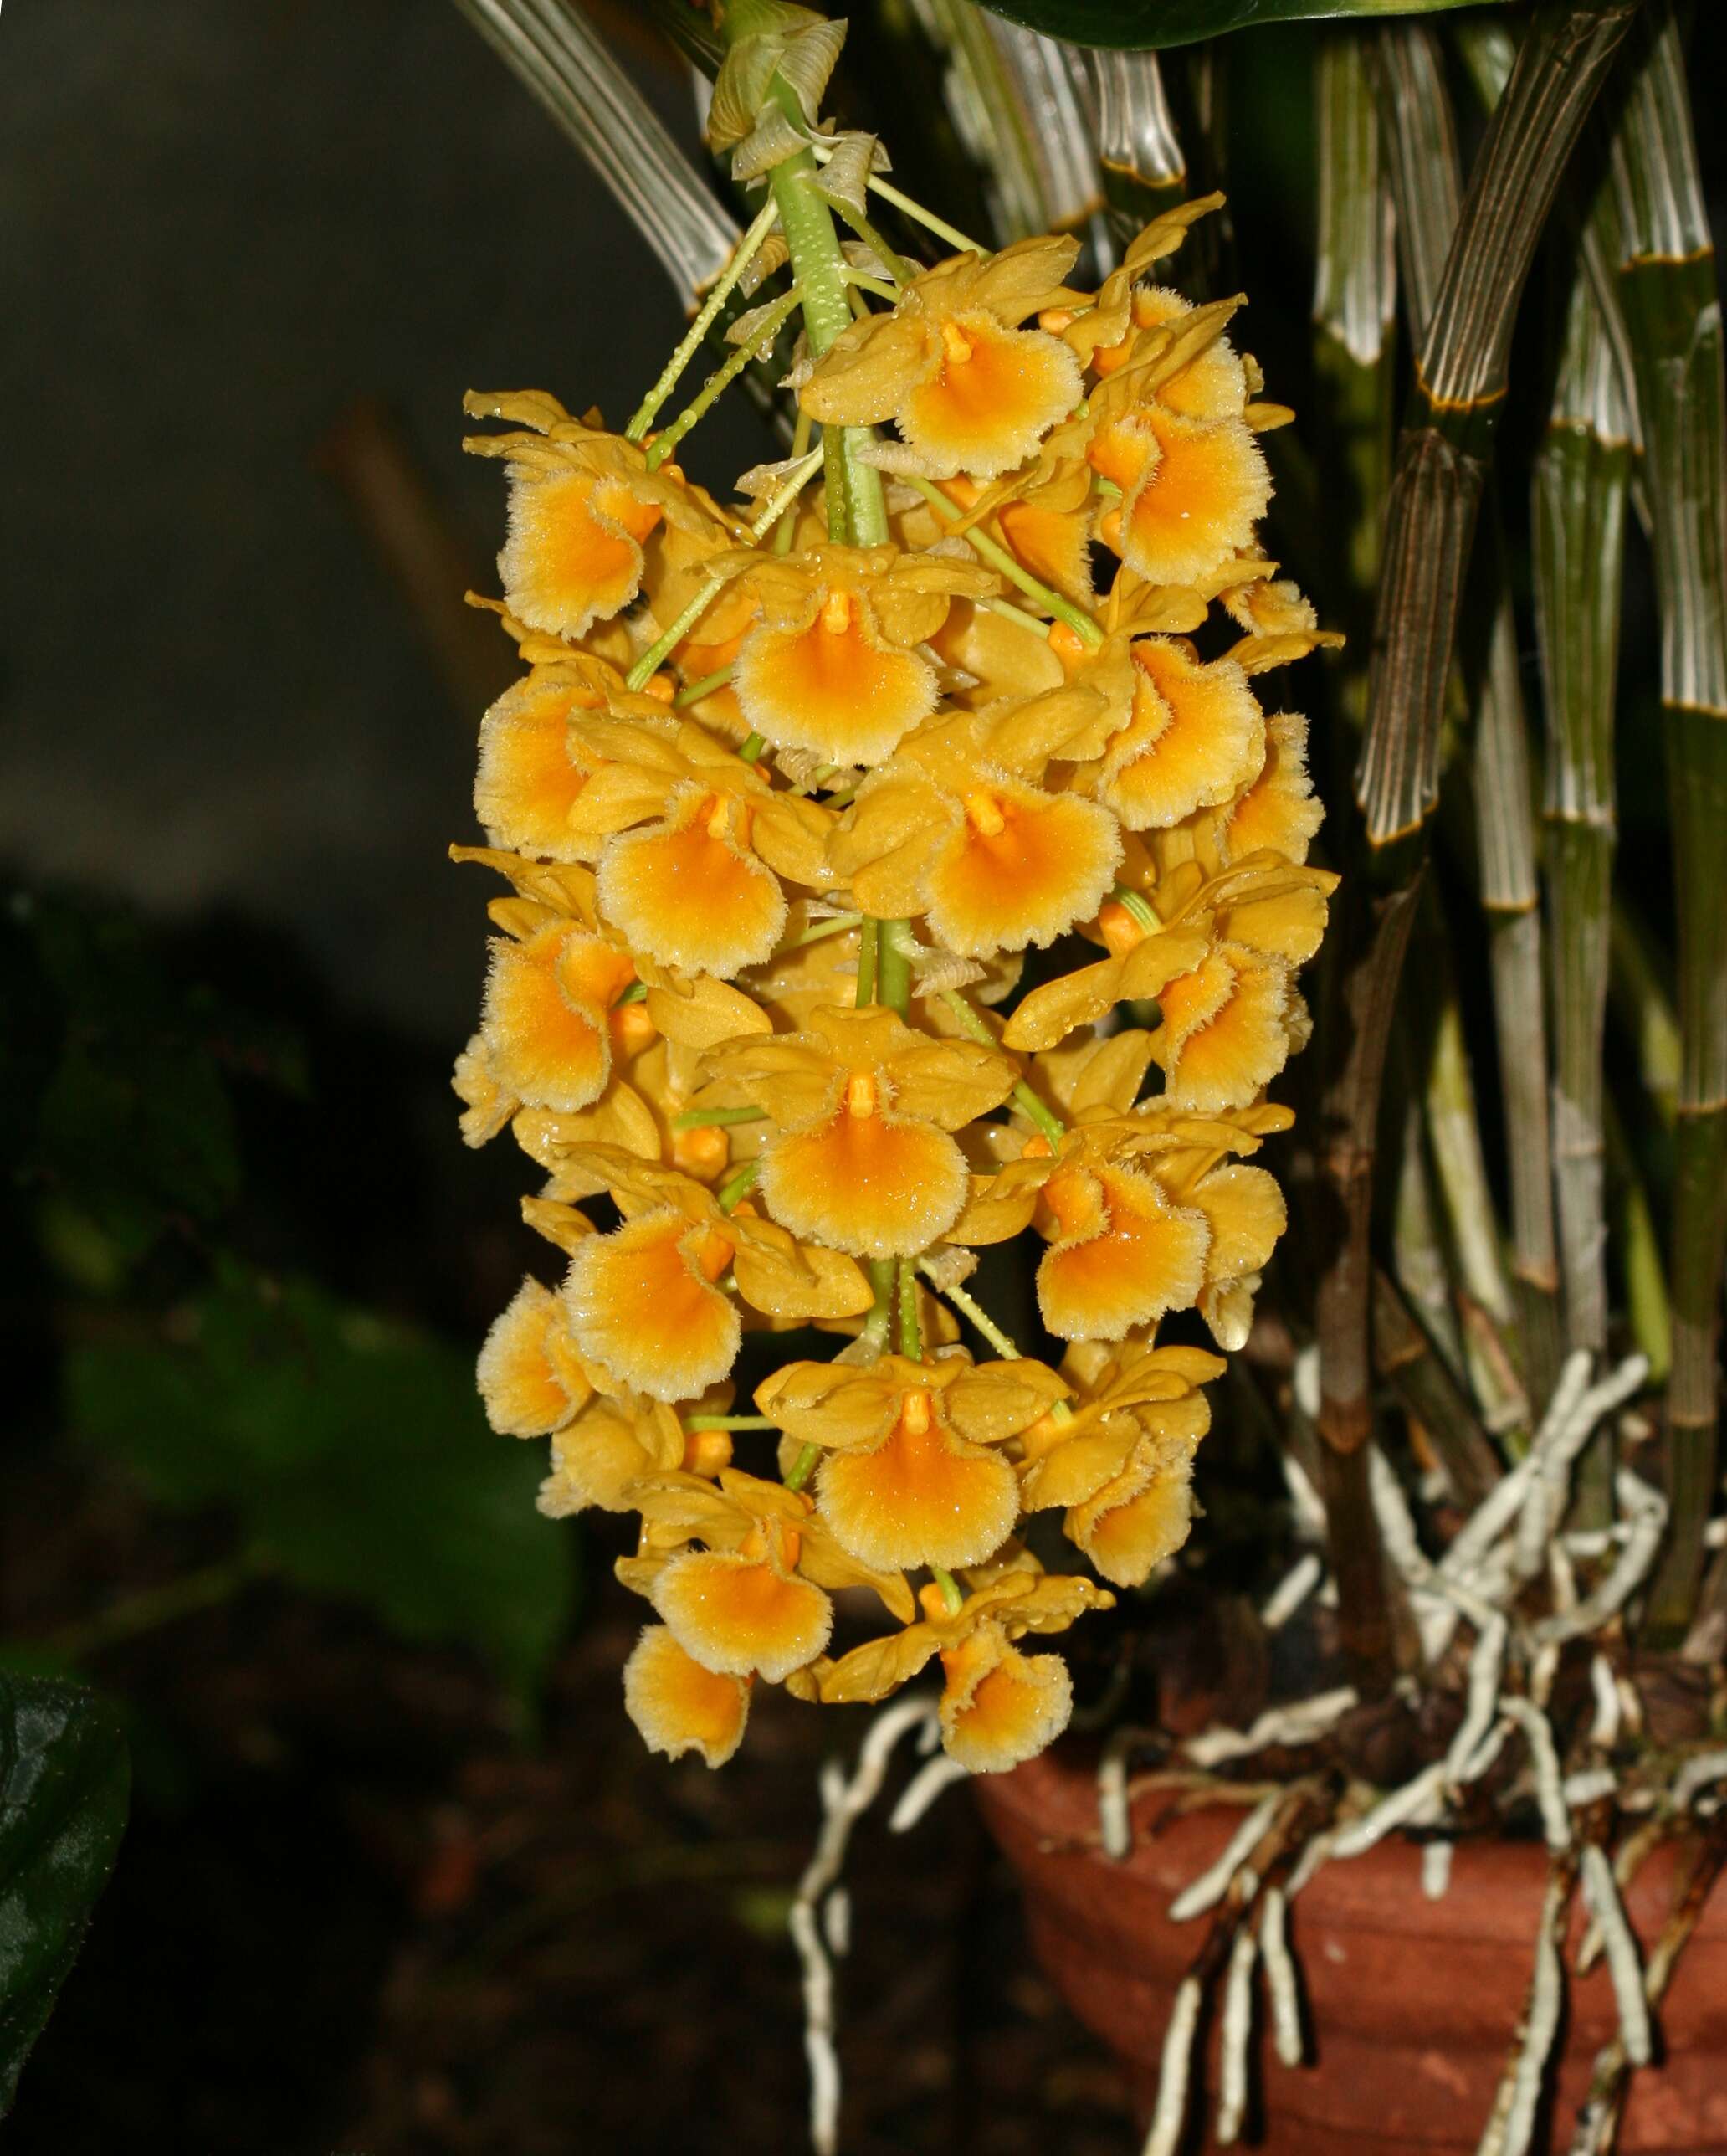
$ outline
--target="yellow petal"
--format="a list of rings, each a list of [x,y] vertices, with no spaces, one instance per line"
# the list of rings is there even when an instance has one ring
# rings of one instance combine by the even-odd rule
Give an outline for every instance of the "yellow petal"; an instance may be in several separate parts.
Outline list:
[[[1202,666],[1179,641],[1149,637],[1134,644],[1131,653],[1144,681],[1135,690],[1131,721],[1108,746],[1098,780],[1099,794],[1131,829],[1170,826],[1202,806],[1215,806],[1236,796],[1256,778],[1265,756],[1263,718],[1244,674],[1227,659]]]
[[[1193,583],[1211,576],[1231,555],[1247,547],[1270,499],[1271,484],[1262,452],[1250,430],[1238,419],[1201,423],[1146,407],[1132,416],[1143,429],[1140,446],[1152,449],[1121,508],[1118,538],[1111,540],[1129,567],[1152,583]]]
[[[860,1257],[882,1258],[916,1254],[941,1236],[957,1217],[969,1192],[969,1173],[954,1138],[931,1124],[879,1111],[853,1113],[843,1103],[835,1116],[812,1128],[777,1136],[762,1153],[760,1191],[770,1213],[796,1234]]]
[[[488,1058],[483,1037],[475,1034],[457,1060],[452,1076],[452,1089],[464,1105],[459,1127],[464,1142],[473,1148],[485,1143],[508,1123],[520,1105],[516,1096],[499,1083]]]
[[[710,1672],[684,1653],[665,1626],[646,1627],[624,1667],[625,1709],[650,1750],[675,1758],[689,1750],[700,1751],[710,1768],[721,1767],[734,1755],[741,1740],[748,1714],[750,1687],[743,1679]]]
[[[554,921],[523,943],[495,940],[485,991],[481,1034],[489,1065],[496,1081],[530,1105],[571,1112],[589,1106],[602,1091],[612,1065],[607,1016],[611,998],[598,1001],[585,990],[605,989],[607,974],[616,978],[615,996],[634,975],[627,958],[602,940]]]
[[[703,793],[694,784],[668,822],[609,840],[602,860],[597,885],[602,913],[631,942],[660,963],[691,972],[727,976],[771,956],[786,921],[786,900],[778,880],[748,848],[749,810],[729,795]]]
[[[1191,1446],[1146,1438],[1137,1445],[1125,1472],[1092,1497],[1073,1509],[1065,1522],[1066,1532],[1105,1578],[1121,1587],[1141,1586],[1156,1565],[1181,1547],[1188,1538],[1193,1518]]]
[[[491,1428],[501,1434],[525,1437],[548,1435],[568,1421],[592,1391],[580,1368],[558,1299],[539,1282],[529,1277],[487,1332],[477,1363],[477,1383]]]
[[[679,1467],[684,1452],[682,1435],[669,1409],[655,1403],[628,1404],[601,1398],[592,1400],[575,1419],[552,1436],[551,1472],[540,1487],[536,1508],[547,1517],[570,1517],[592,1506],[610,1512],[630,1511],[633,1488],[645,1476]]]
[[[741,1342],[741,1324],[734,1303],[712,1284],[724,1272],[734,1253],[727,1240],[681,1214],[659,1208],[628,1222],[612,1234],[590,1238],[574,1253],[565,1291],[571,1330],[582,1354],[619,1381],[659,1400],[689,1398],[729,1374]]]
[[[806,627],[792,631],[763,623],[746,637],[735,670],[734,683],[742,710],[753,727],[775,745],[806,748],[837,764],[873,762],[886,756],[906,732],[931,715],[936,702],[935,677],[927,662],[911,651],[893,648],[880,637],[869,600],[860,591],[819,586],[813,617]]]
[[[592,858],[592,846],[571,835],[569,813],[587,781],[587,771],[571,753],[569,723],[573,712],[597,704],[597,692],[579,683],[559,679],[553,669],[511,688],[489,709],[482,721],[474,807],[491,844],[564,861]]]
[[[1043,434],[1068,412],[1083,394],[1081,372],[1072,353],[1057,339],[1040,331],[1006,330],[988,315],[977,311],[942,323],[939,357],[894,413],[900,433],[937,476],[963,471],[977,477],[992,477],[1019,465],[1036,449]]]
[[[1313,793],[1306,765],[1307,721],[1297,714],[1275,714],[1266,721],[1266,761],[1259,776],[1220,820],[1227,860],[1238,860],[1258,850],[1269,848],[1294,863],[1303,862],[1323,820],[1324,810]]]
[[[1018,1511],[1017,1483],[1012,1469],[999,1455],[957,1438],[943,1427],[939,1404],[914,1393],[887,1439],[871,1450],[830,1453],[818,1472],[817,1507],[838,1543],[868,1563],[884,1569],[937,1563],[951,1568],[980,1563],[995,1553],[1012,1532]]]
[[[944,1747],[950,1757],[972,1774],[1006,1772],[1042,1751],[1066,1727],[1072,1712],[1071,1683],[1065,1664],[1054,1654],[1027,1656],[1008,1645],[994,1626],[985,1626],[943,1658],[947,1676],[939,1709]]]
[[[1013,781],[981,785],[965,800],[965,821],[942,847],[928,876],[927,911],[931,927],[945,947],[965,956],[981,957],[1032,944],[1041,947],[1097,910],[1113,883],[1122,849],[1114,819],[1096,804],[1070,795],[1055,796]]]
[[[1038,1302],[1048,1329],[1062,1338],[1120,1339],[1132,1327],[1192,1304],[1202,1285],[1209,1229],[1202,1214],[1171,1205],[1151,1178],[1125,1168],[1104,1167],[1094,1169],[1066,1168],[1045,1185],[1045,1197],[1059,1235],[1041,1262],[1038,1276]]]
[[[781,1574],[766,1560],[754,1560],[740,1553],[705,1551],[677,1556],[657,1578],[653,1597],[654,1606],[684,1650],[707,1669],[739,1677],[756,1673],[774,1682],[814,1658],[826,1645],[832,1629],[832,1606],[826,1594],[804,1580]]]
[[[638,591],[644,562],[640,542],[659,522],[662,512],[653,503],[636,500],[621,480],[596,480],[587,471],[531,468],[511,462],[508,538],[498,561],[505,602],[524,624],[560,637],[579,638],[594,621],[618,613]]]
[[[1166,1073],[1166,1102],[1169,1106],[1214,1112],[1245,1106],[1282,1070],[1291,1049],[1293,998],[1287,965],[1276,958],[1260,959],[1238,945],[1216,948],[1199,968],[1166,984],[1159,997],[1162,1023],[1156,1033],[1156,1053]]]

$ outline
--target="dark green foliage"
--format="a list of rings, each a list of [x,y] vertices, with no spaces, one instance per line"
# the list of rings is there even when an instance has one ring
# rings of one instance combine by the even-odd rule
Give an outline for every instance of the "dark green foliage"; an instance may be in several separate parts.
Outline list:
[[[210,1290],[136,1339],[83,1345],[68,1358],[69,1419],[75,1434],[115,1450],[159,1501],[173,1507],[229,1507],[258,1562],[309,1590],[357,1602],[407,1637],[476,1643],[517,1692],[530,1691],[567,1623],[572,1595],[571,1537],[535,1512],[532,1496],[544,1463],[541,1450],[498,1439],[484,1425],[468,1353],[339,1301],[308,1281],[274,1281],[224,1260]]]
[[[72,1685],[0,1673],[0,2116],[10,2109],[22,2065],[50,2015],[55,1998],[79,1950],[93,1907],[110,1872],[125,1823],[130,1780],[126,1747],[112,1710],[89,1692]]]

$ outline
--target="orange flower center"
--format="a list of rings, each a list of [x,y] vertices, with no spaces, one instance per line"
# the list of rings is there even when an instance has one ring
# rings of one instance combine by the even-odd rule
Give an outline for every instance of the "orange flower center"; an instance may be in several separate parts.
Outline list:
[[[848,1114],[853,1117],[862,1118],[877,1114],[879,1106],[878,1088],[874,1076],[867,1073],[853,1073],[848,1079],[845,1094],[845,1103]]]
[[[920,1389],[903,1394],[899,1426],[908,1435],[919,1437],[926,1435],[930,1427],[933,1417],[931,1396],[928,1391]]]
[[[1098,916],[1099,927],[1109,952],[1116,957],[1125,957],[1144,940],[1146,932],[1122,904],[1112,900],[1104,905]]]
[[[955,322],[950,321],[941,324],[940,334],[947,361],[951,364],[962,365],[972,359],[973,346]]]
[[[823,603],[820,614],[821,627],[825,633],[834,635],[845,635],[851,627],[853,608],[853,594],[842,589],[830,592]]]

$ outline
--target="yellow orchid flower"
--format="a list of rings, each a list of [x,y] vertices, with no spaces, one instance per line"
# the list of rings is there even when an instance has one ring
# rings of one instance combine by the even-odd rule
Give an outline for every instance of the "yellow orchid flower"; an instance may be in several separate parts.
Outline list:
[[[600,912],[640,952],[665,966],[726,978],[772,955],[785,927],[788,906],[781,879],[811,886],[828,881],[824,845],[836,819],[832,809],[772,788],[764,773],[689,722],[671,732],[633,721],[594,716],[572,725],[571,740],[594,768],[567,816],[571,834],[597,850],[596,899]]]
[[[644,565],[643,542],[664,519],[688,531],[725,542],[735,536],[712,505],[671,465],[650,473],[643,449],[570,413],[546,392],[468,393],[464,408],[474,417],[509,420],[533,431],[468,437],[463,445],[471,454],[505,460],[510,482],[509,535],[498,562],[506,606],[523,624],[555,636],[575,639],[629,604],[641,589]]]
[[[592,1396],[594,1385],[577,1351],[559,1298],[530,1276],[488,1332],[477,1364],[477,1383],[490,1425],[497,1433],[525,1438],[548,1435],[569,1424]]]
[[[817,1670],[813,1689],[828,1703],[879,1700],[911,1679],[939,1654],[945,1679],[938,1710],[944,1749],[971,1774],[1005,1772],[1043,1749],[1066,1726],[1072,1712],[1071,1682],[1064,1663],[1055,1655],[1023,1656],[1012,1643],[1028,1634],[1063,1631],[1084,1611],[1113,1607],[1115,1595],[1084,1579],[1015,1570],[981,1587],[951,1614],[934,1590],[924,1589],[925,1618],[889,1639],[869,1642]]]
[[[798,1443],[819,1445],[825,1455],[815,1481],[817,1507],[841,1548],[874,1565],[962,1567],[982,1563],[1000,1550],[1012,1532],[1019,1509],[1014,1471],[997,1448],[1029,1425],[1068,1389],[1066,1383],[1041,1363],[1023,1360],[974,1365],[957,1352],[928,1363],[889,1354],[864,1368],[807,1363],[787,1364],[756,1389],[756,1405]]]
[[[566,653],[554,662],[537,664],[489,708],[481,722],[474,807],[490,846],[557,861],[592,860],[598,846],[571,832],[570,812],[598,763],[572,734],[571,721],[580,715],[602,710],[669,730],[671,723],[662,705],[651,697],[629,695],[618,669],[587,654]]]
[[[644,1628],[623,1669],[625,1710],[650,1751],[675,1759],[689,1751],[698,1751],[710,1768],[719,1768],[734,1756],[742,1739],[747,1720],[751,1687],[749,1681],[711,1671],[685,1653],[666,1626],[657,1625]]]
[[[1209,1424],[1209,1407],[1199,1386],[1223,1373],[1222,1358],[1189,1347],[1160,1348],[1130,1340],[1115,1349],[1099,1342],[1082,1342],[1069,1350],[1062,1370],[1076,1388],[1074,1408],[1065,1421],[1045,1417],[1022,1440],[1022,1500],[1027,1512],[1058,1507],[1066,1509],[1065,1531],[1107,1579],[1121,1587],[1138,1586],[1186,1540],[1192,1522],[1191,1474],[1195,1452]]]
[[[1037,1272],[1039,1307],[1047,1329],[1063,1339],[1116,1340],[1171,1312],[1196,1306],[1225,1346],[1242,1344],[1259,1273],[1286,1224],[1283,1196],[1273,1176],[1230,1157],[1257,1151],[1263,1136],[1289,1126],[1289,1111],[1263,1103],[1227,1122],[1183,1116],[1154,1101],[1130,1116],[1091,1108],[1053,1147],[1039,1135],[982,1187],[949,1233],[950,1240],[971,1247],[1005,1240],[1035,1223],[1052,1240]]]
[[[756,603],[756,619],[738,644],[732,684],[743,717],[770,744],[804,749],[838,765],[872,762],[887,755],[905,733],[932,715],[938,700],[935,671],[915,648],[940,631],[955,597],[979,598],[999,590],[999,578],[979,564],[903,552],[896,547],[855,547],[828,544],[781,557],[760,552],[720,557],[711,567],[716,575],[734,570],[737,591]]]
[[[1065,346],[1045,331],[1017,327],[1028,316],[1070,297],[1062,282],[1078,255],[1079,243],[1069,237],[1048,236],[1019,241],[991,257],[972,253],[951,257],[911,281],[890,311],[867,316],[843,332],[816,366],[798,393],[802,408],[823,426],[895,423],[920,470],[937,478],[961,471],[987,477],[1023,460],[1045,432],[1078,402],[1083,390],[1079,366]]]
[[[898,1570],[864,1564],[835,1543],[806,1494],[727,1468],[715,1484],[687,1474],[658,1475],[637,1485],[632,1498],[643,1521],[643,1549],[616,1566],[621,1581],[648,1598],[684,1651],[715,1673],[778,1681],[819,1656],[833,1630],[830,1589],[863,1585],[875,1593],[891,1613],[909,1620],[913,1609],[910,1590]]]
[[[1008,731],[1027,706],[1016,712],[940,717],[904,740],[890,765],[867,778],[829,842],[828,863],[865,913],[888,919],[924,915],[940,943],[953,952],[976,957],[1048,943],[1076,922],[1091,916],[1115,880],[1122,848],[1116,819],[1096,803],[1046,790],[1028,776],[1047,764],[1051,751],[1036,742],[1018,748]],[[1069,711],[1080,692],[1052,691]]]
[[[571,1419],[551,1435],[551,1471],[539,1488],[536,1508],[547,1517],[564,1518],[592,1507],[616,1513],[635,1511],[637,1487],[646,1479],[674,1471],[713,1479],[731,1464],[731,1439],[725,1430],[684,1429],[677,1408],[624,1389],[614,1395],[596,1394]],[[711,1389],[683,1409],[722,1414],[730,1403],[731,1388],[724,1385]]]
[[[624,1217],[619,1229],[584,1240],[575,1250],[563,1291],[578,1353],[618,1383],[664,1401],[687,1398],[727,1376],[736,1355],[742,1330],[735,1303],[719,1283],[731,1275],[738,1297],[769,1317],[805,1319],[853,1316],[870,1307],[870,1284],[853,1260],[837,1251],[799,1245],[786,1229],[741,1207],[725,1214],[708,1187],[677,1171],[602,1144],[569,1147],[559,1173],[570,1195],[611,1194]]]
[[[758,1190],[770,1215],[798,1235],[860,1257],[882,1258],[918,1252],[938,1240],[959,1214],[970,1187],[964,1158],[951,1135],[1005,1099],[1017,1079],[1017,1065],[1001,1052],[971,1042],[935,1039],[913,1029],[890,1010],[828,1008],[812,1011],[807,1032],[735,1041],[710,1052],[705,1065],[710,1081],[703,1096],[759,1106],[777,1127],[762,1150]]]

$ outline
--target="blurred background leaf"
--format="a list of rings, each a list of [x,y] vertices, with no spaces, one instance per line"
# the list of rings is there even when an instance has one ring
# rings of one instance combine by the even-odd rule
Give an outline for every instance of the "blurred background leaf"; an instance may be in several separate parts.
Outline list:
[[[88,1691],[61,1683],[0,1673],[0,2116],[9,2111],[24,2059],[47,2021],[59,1987],[77,1957],[95,1905],[112,1868],[126,1817],[129,1775],[125,1743],[112,1711]]]
[[[539,1516],[532,1503],[541,1465],[536,1453],[494,1437],[484,1423],[468,1353],[341,1301],[308,1280],[279,1281],[223,1258],[209,1291],[175,1308],[145,1337],[95,1341],[74,1348],[67,1363],[68,1411],[74,1434],[114,1450],[161,1503],[177,1508],[223,1505],[238,1518],[248,1559],[306,1590],[360,1604],[407,1638],[477,1644],[520,1697],[530,1695],[568,1624],[573,1598],[573,1538]]]

